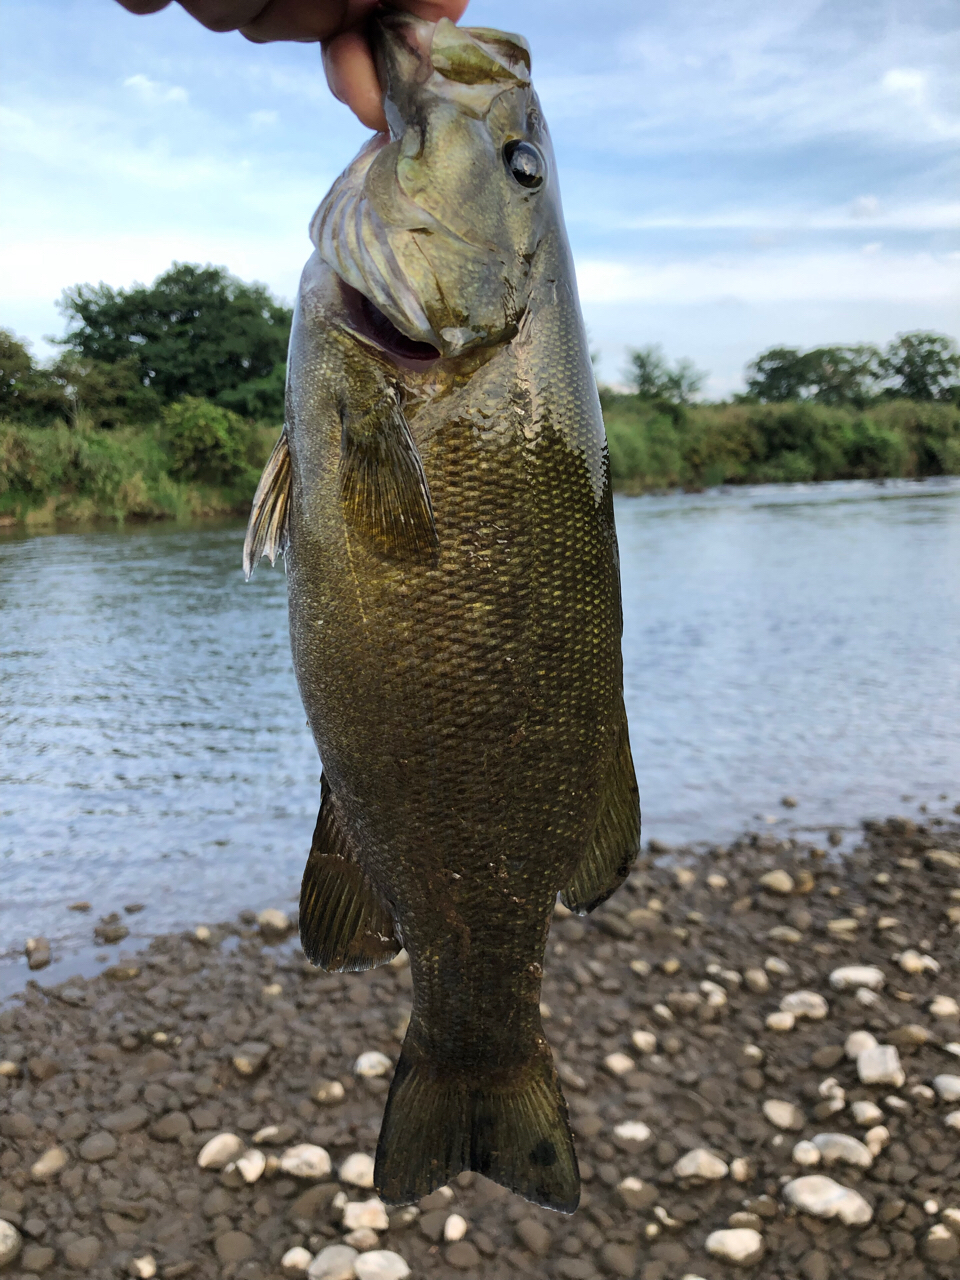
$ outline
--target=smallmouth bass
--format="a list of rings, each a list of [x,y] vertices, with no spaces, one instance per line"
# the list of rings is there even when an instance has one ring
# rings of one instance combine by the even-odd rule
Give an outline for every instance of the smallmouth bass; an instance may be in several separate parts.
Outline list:
[[[385,962],[406,946],[413,974],[413,1012],[388,1097],[376,1157],[375,1187],[388,1204],[413,1202],[464,1170],[475,1170],[536,1203],[571,1213],[579,1200],[579,1175],[565,1104],[539,1014],[542,963],[555,899],[584,914],[606,899],[625,878],[640,846],[639,804],[623,703],[619,571],[604,430],[580,312],[549,137],[531,81],[529,48],[519,36],[387,12],[371,25],[390,133],[374,136],[329,191],[310,227],[316,250],[303,272],[290,346],[286,423],[255,497],[243,555],[248,576],[262,555],[286,557],[293,656],[300,692],[323,764],[320,810],[301,890],[300,937],[309,960],[331,970],[362,970]]]

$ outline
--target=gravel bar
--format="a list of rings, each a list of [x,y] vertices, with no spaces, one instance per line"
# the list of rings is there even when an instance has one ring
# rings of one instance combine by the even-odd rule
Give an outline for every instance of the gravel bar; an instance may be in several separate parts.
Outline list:
[[[849,855],[759,833],[704,853],[652,843],[622,890],[587,920],[558,909],[547,950],[543,1015],[569,1101],[584,1185],[581,1209],[569,1219],[531,1206],[475,1174],[464,1174],[414,1207],[387,1210],[372,1191],[372,1160],[383,1103],[409,1009],[410,971],[403,958],[366,975],[326,975],[304,962],[287,919],[276,910],[153,940],[146,949],[92,977],[45,987],[35,978],[0,1014],[0,1268],[6,1277],[235,1277],[239,1280],[401,1280],[411,1277],[688,1280],[743,1276],[775,1280],[956,1280],[960,1261],[960,826],[895,818],[865,824],[862,843]]]

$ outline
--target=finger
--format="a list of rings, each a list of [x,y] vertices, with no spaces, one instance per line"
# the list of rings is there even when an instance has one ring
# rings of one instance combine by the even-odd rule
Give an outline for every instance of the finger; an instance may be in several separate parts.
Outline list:
[[[351,23],[355,0],[260,0],[257,15],[241,26],[240,30],[247,38],[259,42],[284,40],[305,41],[320,41],[334,36]],[[377,0],[369,0],[369,8]]]
[[[265,7],[267,0],[178,0],[182,7],[204,26],[213,31],[224,32],[235,30],[254,20]]]
[[[150,14],[157,12],[166,7],[170,2],[170,0],[119,0],[119,2],[127,11],[140,15]]]
[[[415,16],[432,22],[436,22],[445,17],[454,22],[458,21],[466,9],[468,0],[401,0],[400,7]]]
[[[360,31],[351,29],[338,35],[324,45],[324,65],[329,86],[334,95],[348,106],[367,127],[379,131],[386,131],[388,126],[383,112],[382,95],[369,45]]]

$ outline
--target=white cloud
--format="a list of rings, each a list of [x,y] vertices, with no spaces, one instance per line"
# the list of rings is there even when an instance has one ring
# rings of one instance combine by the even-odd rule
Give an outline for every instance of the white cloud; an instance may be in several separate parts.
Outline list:
[[[874,195],[864,195],[856,198],[850,205],[849,212],[851,217],[861,219],[874,218],[880,213],[880,200]]]
[[[268,127],[276,124],[279,120],[279,113],[274,110],[257,110],[249,113],[249,121],[256,127]]]
[[[143,74],[139,73],[128,77],[123,82],[124,87],[133,90],[141,100],[151,105],[172,103],[179,104],[186,104],[190,96],[186,89],[180,86],[166,85],[151,79]]]

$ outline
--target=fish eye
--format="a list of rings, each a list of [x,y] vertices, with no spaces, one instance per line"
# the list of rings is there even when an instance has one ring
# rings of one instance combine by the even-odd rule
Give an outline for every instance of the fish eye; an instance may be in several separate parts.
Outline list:
[[[529,189],[536,189],[542,185],[546,171],[546,162],[540,150],[532,143],[522,140],[514,140],[507,143],[503,149],[504,160],[511,175],[518,184]]]

